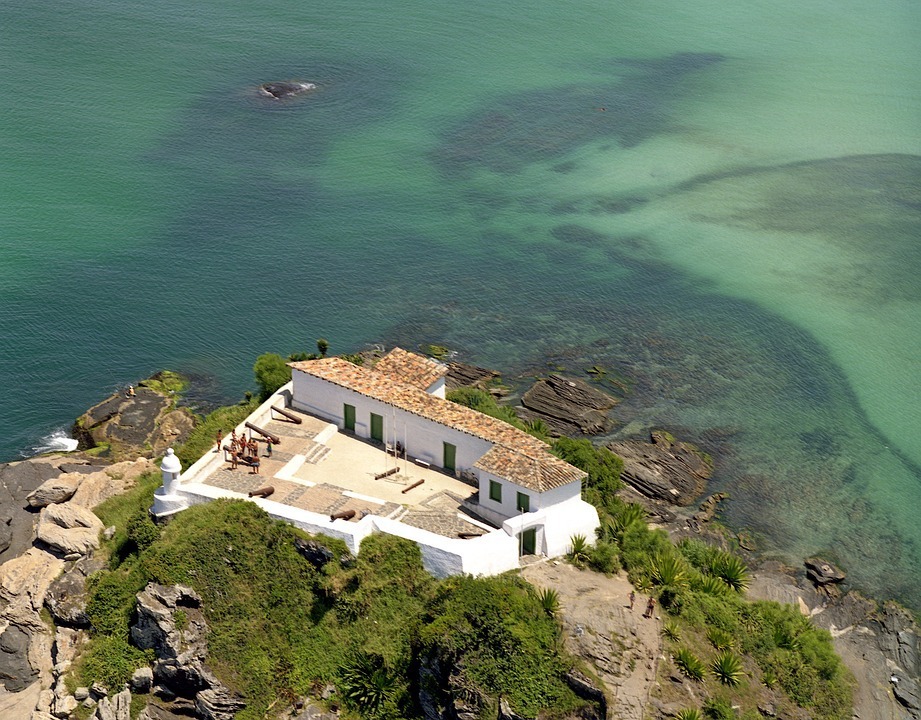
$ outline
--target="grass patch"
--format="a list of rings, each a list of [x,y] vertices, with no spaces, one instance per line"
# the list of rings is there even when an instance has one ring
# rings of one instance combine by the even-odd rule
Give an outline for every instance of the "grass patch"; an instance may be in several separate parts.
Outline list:
[[[216,435],[219,429],[225,436],[258,407],[259,403],[258,399],[254,398],[235,405],[218,408],[200,420],[190,434],[187,440],[176,451],[176,455],[180,460],[185,470],[204,455],[215,447]]]
[[[188,388],[189,382],[184,376],[169,370],[162,370],[154,375],[150,378],[143,380],[138,383],[139,387],[146,387],[168,397],[180,394]]]

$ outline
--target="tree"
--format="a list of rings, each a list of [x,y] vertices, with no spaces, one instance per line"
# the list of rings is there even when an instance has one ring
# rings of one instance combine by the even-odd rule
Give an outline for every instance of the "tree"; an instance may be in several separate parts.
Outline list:
[[[321,357],[326,357],[329,347],[329,343],[327,339],[320,337],[322,338],[317,339],[316,344],[319,353]]]
[[[253,367],[256,381],[259,386],[262,399],[266,399],[282,386],[291,380],[291,370],[282,357],[274,353],[266,353],[258,357]]]

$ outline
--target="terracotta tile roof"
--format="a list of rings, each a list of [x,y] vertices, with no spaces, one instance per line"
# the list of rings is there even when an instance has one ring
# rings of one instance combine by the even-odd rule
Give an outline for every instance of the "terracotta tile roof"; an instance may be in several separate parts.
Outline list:
[[[438,380],[446,375],[449,367],[429,358],[395,347],[375,364],[374,371],[385,374],[395,381],[406,383],[425,390]]]
[[[328,358],[288,363],[292,368],[440,424],[447,426],[493,443],[493,447],[474,466],[525,487],[542,492],[585,478],[586,473],[553,456],[545,443],[509,424],[466,407],[431,395],[415,386],[397,382],[387,374],[361,367],[340,358]]]

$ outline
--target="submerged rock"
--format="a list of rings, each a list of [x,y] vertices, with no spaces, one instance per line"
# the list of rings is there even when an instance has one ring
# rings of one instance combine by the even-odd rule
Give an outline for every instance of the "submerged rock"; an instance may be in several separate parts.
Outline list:
[[[842,582],[846,577],[845,573],[830,563],[820,558],[809,558],[803,562],[807,569],[807,577],[819,586]]]
[[[621,441],[609,443],[605,446],[624,460],[624,469],[621,477],[626,483],[645,496],[677,505],[687,506],[703,491],[706,480],[712,475],[712,464],[708,457],[692,445],[677,441],[665,432],[652,432],[651,437],[652,443],[637,441]]]
[[[597,434],[609,430],[613,424],[607,413],[618,403],[617,399],[601,391],[584,381],[551,374],[550,376],[535,383],[523,396],[521,402],[523,408],[518,411],[519,416],[526,420],[542,420],[557,434]]]
[[[302,94],[310,91],[316,89],[316,85],[312,83],[275,81],[264,83],[259,86],[259,93],[265,97],[275,99],[282,99]]]

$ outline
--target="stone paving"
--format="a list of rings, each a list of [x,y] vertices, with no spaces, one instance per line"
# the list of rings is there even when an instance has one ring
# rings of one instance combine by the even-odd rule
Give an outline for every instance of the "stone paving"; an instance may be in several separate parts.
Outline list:
[[[260,443],[260,474],[254,474],[249,466],[241,463],[235,471],[230,469],[229,461],[206,477],[203,482],[244,496],[257,488],[272,486],[275,492],[266,499],[296,508],[327,515],[350,510],[356,510],[355,521],[368,514],[399,519],[404,523],[448,537],[485,534],[485,530],[459,516],[462,500],[476,490],[435,469],[418,467],[410,463],[398,466],[401,470],[384,478],[375,477],[387,466],[392,467],[396,460],[387,457],[381,447],[367,441],[337,432],[326,444],[316,442],[316,436],[329,426],[327,422],[293,410],[303,421],[301,425],[279,418],[263,421],[259,426],[280,438],[280,445],[274,445],[271,459],[265,455],[265,446]],[[302,458],[301,466],[281,479],[275,476],[294,458]],[[348,491],[379,499],[380,503],[347,495]],[[426,482],[410,490],[406,489],[421,480]],[[458,492],[449,491],[445,487],[456,487]]]

